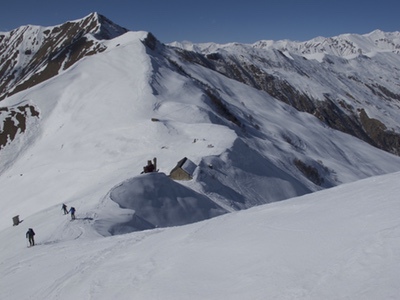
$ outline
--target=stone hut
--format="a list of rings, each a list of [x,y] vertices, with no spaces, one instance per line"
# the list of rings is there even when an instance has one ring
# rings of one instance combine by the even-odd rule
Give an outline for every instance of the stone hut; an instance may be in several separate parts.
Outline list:
[[[193,178],[193,174],[197,166],[197,165],[192,162],[187,158],[185,157],[177,163],[176,167],[172,169],[169,176],[171,179],[178,180],[190,180]]]

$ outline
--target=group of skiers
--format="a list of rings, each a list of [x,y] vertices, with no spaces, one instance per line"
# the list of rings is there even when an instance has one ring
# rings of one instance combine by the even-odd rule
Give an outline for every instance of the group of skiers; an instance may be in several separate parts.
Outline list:
[[[75,220],[75,211],[76,211],[74,207],[71,207],[69,211],[68,210],[66,205],[64,203],[62,206],[62,209],[64,213],[64,215],[70,213],[71,213],[71,220]]]
[[[29,243],[29,247],[31,247],[35,245],[35,243],[34,239],[35,233],[33,229],[31,228],[29,228],[26,234],[26,238],[28,239]],[[62,209],[64,213],[64,215],[71,213],[71,220],[75,220],[75,211],[76,211],[74,207],[73,208],[72,206],[68,212],[67,206],[63,203],[62,205]]]

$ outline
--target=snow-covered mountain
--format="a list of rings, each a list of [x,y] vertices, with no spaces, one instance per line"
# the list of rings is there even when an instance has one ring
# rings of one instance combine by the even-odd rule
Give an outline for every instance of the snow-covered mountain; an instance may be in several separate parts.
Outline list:
[[[321,231],[310,238],[317,243],[322,236],[334,234],[333,243],[339,241],[338,234],[323,218],[333,220],[348,208],[350,213],[341,219],[344,225],[355,229],[345,236],[349,243],[322,253],[311,275],[297,285],[292,279],[308,266],[307,261],[291,270],[289,264],[275,286],[280,287],[287,275],[292,274],[287,293],[280,297],[321,299],[324,292],[311,284],[313,277],[325,277],[327,284],[346,265],[349,273],[362,270],[370,280],[360,280],[360,288],[351,286],[352,296],[368,292],[366,285],[376,276],[362,268],[350,267],[344,255],[352,248],[380,255],[392,250],[395,255],[384,257],[381,271],[397,272],[389,267],[387,257],[398,262],[397,245],[379,235],[393,224],[390,208],[374,215],[374,176],[400,171],[399,145],[400,89],[399,33],[374,32],[365,36],[345,35],[328,39],[319,38],[303,43],[284,41],[261,41],[252,45],[232,44],[227,45],[178,43],[164,45],[152,33],[128,31],[95,12],[85,18],[53,27],[25,26],[0,35],[0,188],[3,197],[0,201],[0,237],[2,265],[1,297],[16,295],[20,298],[62,299],[71,295],[63,293],[73,284],[79,285],[74,294],[80,298],[106,299],[112,294],[128,300],[130,294],[143,287],[143,299],[187,299],[197,288],[181,289],[182,294],[165,293],[164,284],[171,285],[171,279],[162,280],[183,270],[157,260],[188,255],[186,245],[192,243],[194,250],[220,237],[212,234],[214,225],[222,236],[227,236],[230,226],[250,240],[235,237],[224,239],[213,249],[217,256],[199,256],[199,263],[187,278],[201,274],[201,259],[219,260],[228,247],[249,252],[254,261],[243,260],[253,288],[259,282],[256,278],[273,278],[283,257],[265,274],[266,264],[257,264],[265,247],[281,237],[284,244],[290,237],[274,233],[273,240],[263,237],[257,247],[241,248],[241,243],[248,243],[271,231],[251,231],[258,226],[269,227],[276,211],[280,228],[292,228],[295,235],[307,219],[321,220],[306,229],[321,227]],[[25,284],[32,273],[18,271],[18,261],[28,262],[33,254],[37,262],[31,270],[51,269],[53,284],[43,272],[38,276],[44,283],[30,282],[27,289],[14,294],[18,279]],[[187,181],[178,181],[169,176],[183,161],[190,161],[192,167]],[[30,227],[35,229],[40,247],[22,250],[25,231]],[[366,215],[373,215],[372,221],[378,228],[371,239],[380,238],[370,249]],[[71,222],[61,212],[61,203],[77,208],[77,220]],[[254,299],[277,295],[278,288],[266,293],[264,289],[247,296]],[[219,289],[204,293],[188,298],[223,298]],[[142,174],[143,166],[157,158],[157,172]],[[120,284],[126,274],[133,283],[114,293],[110,286]],[[219,281],[210,274],[217,265],[210,262],[203,283]],[[396,209],[391,191],[378,201]],[[308,249],[300,238],[289,242],[290,247]],[[398,175],[383,178],[387,184],[379,187],[389,190]],[[346,193],[336,186],[370,178],[363,184],[346,185]],[[79,267],[58,265],[57,260],[79,263]],[[147,257],[121,251],[131,246]],[[320,263],[325,258],[332,258],[333,252],[340,255],[328,265]],[[152,292],[152,269],[160,279]],[[89,266],[116,256],[96,270]],[[274,257],[285,254],[279,247],[269,253]],[[363,240],[361,249],[354,239],[358,231]],[[151,250],[159,243],[166,249],[166,253]],[[76,270],[84,275],[65,282]],[[18,215],[22,223],[12,227],[12,218]],[[294,216],[284,212],[292,207],[299,207]],[[51,259],[40,259],[41,247]],[[161,229],[211,219],[189,226]],[[173,242],[184,250],[174,253]],[[334,299],[333,292],[327,291],[325,299]],[[268,206],[259,205],[295,198]],[[247,295],[238,284],[238,295]],[[390,243],[379,251],[375,248],[384,243]],[[132,274],[129,265],[140,267]],[[338,280],[334,282],[339,287],[347,280]],[[234,212],[253,207],[252,212]],[[84,271],[94,270],[92,278]],[[370,256],[351,256],[356,260]],[[83,251],[71,250],[79,245]],[[292,217],[292,223],[282,224]],[[391,288],[388,295],[398,290]],[[369,198],[365,203],[359,197]],[[110,273],[116,278],[108,280]]]
[[[2,35],[3,62],[1,124],[1,188],[8,196],[3,202],[6,215],[26,215],[46,209],[54,189],[61,195],[50,201],[51,205],[91,196],[96,203],[111,192],[112,188],[141,173],[147,161],[157,156],[159,171],[168,174],[182,158],[187,157],[197,166],[190,182],[183,183],[196,193],[203,194],[220,207],[217,211],[222,213],[289,198],[363,178],[399,170],[400,158],[387,152],[398,153],[399,110],[397,97],[400,93],[396,47],[384,47],[378,41],[385,39],[387,45],[397,45],[399,34],[378,32],[363,36],[346,35],[330,39],[329,48],[346,46],[376,53],[368,56],[363,54],[347,59],[334,53],[349,53],[345,49],[323,53],[321,44],[328,48],[320,38],[305,43],[287,42],[260,42],[253,45],[232,44],[226,45],[163,45],[152,33],[127,31],[95,12],[85,18],[53,27],[25,26]],[[304,52],[322,53],[325,58],[318,60],[306,58]],[[165,221],[163,225],[176,224],[176,220]],[[4,219],[2,226],[10,223]],[[137,210],[134,219],[141,214]],[[154,223],[145,226],[160,226]]]
[[[363,35],[353,34],[345,34],[334,37],[327,38],[323,37],[318,37],[308,41],[303,42],[299,42],[288,40],[281,40],[277,41],[271,40],[262,40],[248,46],[265,50],[278,50],[304,56],[312,59],[323,58],[319,55],[312,56],[313,54],[332,55],[350,59],[354,58],[360,55],[373,55],[379,52],[387,52],[400,53],[400,32],[384,32],[380,30],[376,30],[368,34]],[[234,46],[242,45],[237,43],[224,45],[213,43],[194,44],[190,42],[175,42],[170,45],[191,51],[205,53],[213,53],[222,48],[229,48]]]
[[[328,38],[318,37],[309,41],[304,42],[282,41],[260,41],[255,43],[253,47],[269,50],[275,49],[292,53],[295,53],[313,59],[319,58],[323,60],[323,57],[317,54],[327,55],[325,54],[337,56],[348,59],[352,59],[358,56],[363,55],[372,56],[377,53],[382,52],[392,52],[398,54],[400,53],[400,32],[384,32],[380,30],[376,30],[368,34],[363,35],[351,34],[345,34],[335,37]]]
[[[1,99],[42,82],[56,75],[63,70],[67,69],[82,58],[105,50],[104,46],[98,41],[106,39],[111,39],[128,31],[127,30],[113,23],[103,16],[94,13],[81,20],[74,21],[52,27],[32,26],[23,26],[10,32],[0,33],[0,72],[1,76],[0,91],[0,99]]]
[[[330,127],[355,136],[383,150],[399,155],[400,138],[398,113],[400,96],[400,75],[399,68],[400,32],[386,33],[377,30],[369,34],[363,35],[347,34],[329,38],[320,37],[306,42],[278,41],[260,41],[252,45],[236,44],[219,45],[211,43],[207,44],[173,43],[174,46],[202,54],[203,57],[183,55],[188,59],[213,69],[229,77],[266,92],[276,98],[300,110],[314,115]],[[203,56],[209,59],[204,60]]]

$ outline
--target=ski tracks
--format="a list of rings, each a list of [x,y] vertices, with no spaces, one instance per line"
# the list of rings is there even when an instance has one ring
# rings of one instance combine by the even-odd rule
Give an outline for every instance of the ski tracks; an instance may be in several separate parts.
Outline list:
[[[91,240],[82,239],[82,245],[78,245],[75,241],[66,246],[56,245],[50,250],[56,252],[60,259],[65,258],[63,263],[77,265],[72,269],[67,267],[63,268],[60,263],[60,268],[70,271],[61,272],[53,279],[52,283],[43,290],[37,291],[34,295],[33,299],[67,299],[74,298],[74,295],[79,296],[85,295],[85,299],[98,299],[102,297],[102,292],[104,288],[103,282],[113,274],[106,273],[102,274],[104,266],[109,261],[115,261],[115,257],[124,257],[126,252],[131,248],[133,253],[135,246],[151,235],[156,234],[157,230],[137,233],[137,236],[133,238],[129,235],[108,237]],[[52,245],[46,243],[43,245]],[[83,234],[82,232],[77,238]],[[88,284],[81,284],[84,282]]]

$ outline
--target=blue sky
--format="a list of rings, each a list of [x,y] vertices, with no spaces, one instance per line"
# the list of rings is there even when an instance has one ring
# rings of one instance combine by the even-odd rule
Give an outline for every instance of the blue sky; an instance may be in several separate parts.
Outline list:
[[[0,31],[8,31],[27,24],[48,26],[57,25],[68,21],[82,18],[92,12],[97,12],[109,18],[115,23],[134,31],[142,30],[152,32],[161,42],[168,43],[174,41],[210,42],[223,43],[231,42],[250,43],[265,39],[272,40],[289,39],[299,41],[305,41],[318,36],[330,37],[344,33],[352,33],[365,34],[377,29],[385,31],[400,31],[400,0],[363,0],[365,1],[344,0],[330,1],[324,0],[249,0],[245,1],[207,0],[198,1],[184,0],[171,0],[167,1],[157,0],[115,0],[111,1],[101,0],[73,0],[65,1],[43,0],[7,1],[1,4],[0,17]]]

